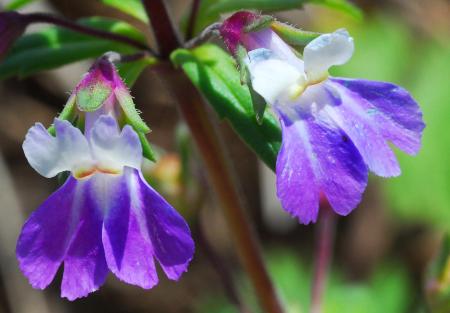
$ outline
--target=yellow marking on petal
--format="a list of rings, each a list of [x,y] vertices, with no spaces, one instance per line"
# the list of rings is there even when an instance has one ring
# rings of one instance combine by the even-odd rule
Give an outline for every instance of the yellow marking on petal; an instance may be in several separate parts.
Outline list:
[[[120,169],[103,168],[102,168],[97,168],[98,171],[105,174],[112,174],[117,175],[122,173],[122,170]]]
[[[313,85],[318,84],[324,81],[329,78],[329,74],[328,72],[324,72],[326,73],[322,73],[324,74],[320,76],[319,77],[312,80],[308,80],[308,86],[309,86]]]
[[[328,79],[329,74],[327,72],[320,76],[320,77],[313,80],[309,80],[303,83],[299,83],[292,85],[288,88],[288,92],[289,98],[292,102],[293,101],[302,95],[305,90],[310,86],[314,85],[319,84]]]
[[[291,86],[289,89],[289,97],[291,100],[295,100],[297,98],[302,94],[305,89],[305,85],[303,84],[298,84]]]
[[[73,172],[75,178],[77,179],[81,179],[86,178],[90,176],[96,172],[96,169],[94,168],[91,168],[87,169],[79,169]]]

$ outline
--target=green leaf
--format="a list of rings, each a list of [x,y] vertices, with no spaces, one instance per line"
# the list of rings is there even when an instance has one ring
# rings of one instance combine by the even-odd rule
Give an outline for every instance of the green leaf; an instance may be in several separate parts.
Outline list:
[[[39,32],[23,36],[17,41],[6,58],[0,65],[0,79],[4,79],[16,75],[22,77],[30,75],[43,70],[47,70],[59,67],[74,62],[89,58],[96,58],[108,51],[115,51],[121,53],[132,53],[137,49],[125,44],[77,33],[69,30],[56,27],[49,27]],[[91,27],[127,36],[145,43],[145,37],[135,28],[126,23],[115,20],[97,17],[88,18],[80,20],[80,23]]]
[[[5,10],[17,10],[24,7],[33,2],[38,1],[36,0],[12,0],[5,6]]]
[[[131,62],[121,63],[117,65],[118,71],[122,79],[127,85],[131,87],[145,68],[154,64],[157,62],[157,59],[153,57],[147,57]]]
[[[361,19],[362,15],[361,11],[347,0],[202,0],[199,10],[195,30],[196,34],[212,23],[218,21],[223,13],[227,13],[239,10],[261,10],[265,12],[273,12],[300,8],[305,4],[311,3],[324,6],[347,13],[357,19]]]
[[[141,1],[139,0],[101,0],[102,3],[109,6],[113,7],[118,10],[123,12],[145,23],[149,22],[147,14]]]
[[[274,169],[277,156],[281,141],[281,131],[277,121],[269,112],[266,112],[262,120],[262,125],[259,126],[254,116],[252,100],[248,87],[240,83],[240,75],[236,68],[234,61],[226,52],[217,46],[212,44],[207,44],[197,47],[191,51],[184,49],[177,50],[172,53],[171,58],[174,64],[182,67],[187,75],[207,99],[210,104],[220,117],[228,120],[233,128],[241,137],[270,168]]]
[[[264,98],[256,92],[253,88],[251,78],[250,80],[251,75],[248,67],[246,62],[247,56],[247,51],[244,46],[238,44],[236,55],[237,60],[240,74],[240,80],[241,84],[245,84],[248,86],[250,93],[253,106],[253,110],[255,114],[256,120],[260,126],[263,122],[263,118],[266,106],[266,102]]]

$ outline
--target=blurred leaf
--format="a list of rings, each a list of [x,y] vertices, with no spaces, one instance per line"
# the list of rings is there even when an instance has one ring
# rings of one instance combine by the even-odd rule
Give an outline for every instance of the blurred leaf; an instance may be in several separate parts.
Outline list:
[[[34,2],[39,0],[12,0],[5,6],[5,10],[17,10],[24,7],[33,2]]]
[[[60,66],[84,59],[97,57],[106,52],[112,50],[121,53],[131,53],[137,49],[125,44],[77,33],[69,30],[56,27],[49,27],[39,32],[26,35],[20,38],[15,44],[8,55],[0,65],[0,78],[2,79],[17,75],[21,77],[27,76],[40,71],[56,68]],[[145,38],[138,30],[126,23],[120,21],[97,17],[92,17],[80,20],[81,24],[119,34],[125,35],[145,43]]]
[[[118,10],[123,12],[145,23],[149,22],[146,12],[141,1],[139,0],[99,0],[104,4],[113,7]]]
[[[195,32],[199,32],[212,23],[218,21],[223,13],[228,13],[240,10],[261,10],[265,12],[272,12],[295,9],[299,9],[305,4],[310,3],[329,7],[346,13],[358,19],[362,17],[361,11],[347,0],[203,0],[201,3],[196,23]]]
[[[135,61],[129,62],[121,63],[117,65],[119,74],[123,80],[129,87],[133,86],[136,81],[144,69],[156,63],[157,59],[153,57],[146,57]]]
[[[342,273],[336,270],[332,271],[325,291],[323,313],[398,313],[407,312],[412,300],[410,285],[410,281],[405,270],[399,266],[390,265],[380,267],[368,281],[362,282],[349,282],[344,279]],[[267,255],[268,267],[277,289],[289,313],[303,313],[308,312],[310,297],[310,291],[312,272],[309,266],[305,266],[298,255],[284,249],[274,249]],[[203,312],[236,312],[231,304],[226,304],[225,299],[206,294]],[[241,287],[241,294],[245,303],[251,303],[251,311],[260,313],[256,299],[253,299],[249,282],[245,280]]]
[[[425,289],[430,310],[433,313],[442,313],[449,312],[450,308],[450,237],[448,234],[444,237],[440,251],[433,261],[428,271]]]
[[[281,131],[277,121],[269,112],[265,112],[261,125],[258,125],[253,110],[252,100],[248,87],[240,83],[240,75],[236,68],[234,61],[228,54],[216,45],[208,44],[197,47],[191,51],[184,49],[177,50],[172,54],[171,58],[174,64],[182,67],[187,75],[207,99],[209,103],[221,118],[227,119],[235,130],[241,137],[270,168],[274,169],[277,156],[281,140]]]

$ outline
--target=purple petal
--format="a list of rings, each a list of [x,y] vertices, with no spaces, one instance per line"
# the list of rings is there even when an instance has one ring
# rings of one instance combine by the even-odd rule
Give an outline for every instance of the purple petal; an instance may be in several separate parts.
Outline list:
[[[389,140],[405,152],[409,154],[415,154],[420,150],[422,132],[425,126],[422,119],[422,114],[419,106],[405,89],[390,83],[355,79],[331,78],[330,81],[334,83],[335,88],[341,93],[347,92],[348,97],[353,98],[354,102],[359,104],[366,113],[374,119],[385,139]]]
[[[133,170],[137,191],[138,198],[141,205],[141,209],[146,220],[149,237],[153,245],[154,253],[166,274],[171,280],[178,280],[182,273],[186,271],[189,263],[193,256],[194,252],[194,243],[192,239],[188,225],[179,213],[147,183],[140,172]]]
[[[320,183],[320,188],[324,193],[335,212],[341,215],[348,215],[360,202],[367,183],[368,175],[368,169],[356,147],[345,132],[340,129],[326,116],[322,115],[313,120],[308,121],[308,127],[309,138],[317,164],[316,173]]]
[[[110,269],[118,278],[130,284],[137,285],[148,290],[158,283],[158,279],[153,258],[153,248],[145,224],[145,218],[142,214],[141,208],[133,208],[133,204],[130,196],[131,192],[127,183],[128,176],[135,178],[133,173],[127,170],[125,175],[124,175],[110,187],[110,203],[111,205],[105,218],[103,229],[103,243],[107,262]]]
[[[346,133],[357,148],[371,171],[378,175],[383,177],[396,176],[400,175],[400,167],[393,152],[387,143],[386,139],[382,135],[374,121],[349,94],[346,90],[339,89],[339,94],[333,95],[333,92],[336,92],[333,86],[327,86],[325,90],[329,92],[330,105],[325,106],[326,112],[341,129]]]
[[[282,146],[278,156],[276,165],[277,187],[277,195],[281,202],[283,208],[291,214],[299,219],[300,223],[305,224],[312,222],[316,222],[319,208],[319,191],[315,174],[314,174],[310,158],[307,151],[311,149],[307,140],[304,136],[304,122],[299,120],[292,123],[285,115],[284,118],[280,119],[282,127]]]
[[[294,216],[298,216],[301,223],[313,222],[317,219],[319,195],[323,193],[335,211],[341,215],[348,215],[361,201],[362,194],[367,184],[368,170],[361,155],[349,137],[328,115],[325,104],[320,101],[328,98],[317,89],[302,99],[302,101],[313,100],[308,98],[314,97],[314,105],[305,106],[298,104],[291,108],[287,107],[277,110],[285,112],[280,114],[283,128],[283,144],[277,160],[277,192],[284,208]]]
[[[76,223],[74,214],[73,207],[81,196],[77,190],[77,180],[72,177],[70,177],[63,186],[55,192],[32,214],[23,227],[18,240],[16,252],[20,268],[29,281],[31,285],[35,288],[43,289],[48,286],[53,279],[60,265],[64,258],[71,239],[74,227]]]
[[[94,192],[96,190],[93,185],[100,175],[97,175],[87,181],[78,183],[83,184],[81,190],[84,196],[85,201],[77,203],[77,207],[73,209],[79,215],[77,228],[64,261],[64,270],[61,288],[61,296],[72,300],[86,296],[90,293],[96,291],[105,281],[108,271],[104,254],[101,235],[103,219],[103,213],[96,199],[99,195]]]

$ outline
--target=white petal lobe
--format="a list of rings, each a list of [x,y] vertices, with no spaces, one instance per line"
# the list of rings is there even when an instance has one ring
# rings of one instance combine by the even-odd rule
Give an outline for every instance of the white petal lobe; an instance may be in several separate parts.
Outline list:
[[[140,169],[142,158],[142,148],[138,136],[131,126],[127,125],[119,133],[119,128],[115,119],[110,116],[102,115],[96,122],[90,133],[90,142],[93,155],[97,162],[97,166],[100,170],[113,171],[122,171],[124,166]]]
[[[295,67],[287,62],[274,57],[270,50],[266,49],[257,49],[249,52],[248,57],[248,64],[251,76],[253,89],[257,92],[269,103],[273,104],[288,91],[288,89],[297,84],[302,82],[303,78],[303,74]]]
[[[55,119],[56,137],[52,137],[47,131],[43,125],[39,123],[30,128],[23,144],[23,149],[26,157],[31,166],[41,175],[48,178],[53,177],[63,171],[72,171],[79,168],[88,168],[92,166],[93,161],[90,155],[89,148],[87,141],[79,129],[73,126],[67,121]]]
[[[305,71],[309,81],[315,81],[320,80],[327,76],[327,72],[330,67],[334,65],[341,65],[346,63],[352,56],[354,49],[353,39],[344,28],[331,33],[322,35],[310,42],[304,49],[304,61]]]

